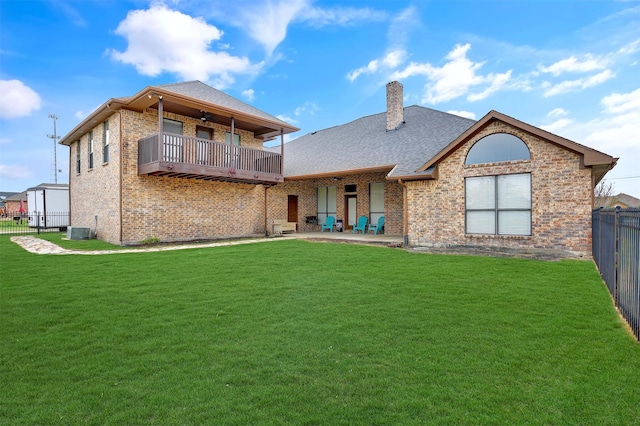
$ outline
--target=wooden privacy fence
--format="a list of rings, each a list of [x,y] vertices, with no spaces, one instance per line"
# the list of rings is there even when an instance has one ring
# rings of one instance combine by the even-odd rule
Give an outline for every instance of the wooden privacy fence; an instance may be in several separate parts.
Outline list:
[[[610,292],[620,313],[629,324],[636,338],[640,341],[640,209],[636,208],[620,209],[600,209],[592,211],[592,230],[593,238],[592,253],[598,269]]]

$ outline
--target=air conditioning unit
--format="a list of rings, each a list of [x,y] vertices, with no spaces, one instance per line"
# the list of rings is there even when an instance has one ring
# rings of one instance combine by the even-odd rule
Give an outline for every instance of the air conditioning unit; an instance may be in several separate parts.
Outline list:
[[[91,235],[90,228],[86,227],[79,227],[71,226],[67,228],[67,238],[73,240],[83,240],[90,239]]]

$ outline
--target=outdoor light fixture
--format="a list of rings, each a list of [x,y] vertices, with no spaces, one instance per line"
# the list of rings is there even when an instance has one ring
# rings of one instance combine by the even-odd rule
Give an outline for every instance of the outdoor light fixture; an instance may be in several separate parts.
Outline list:
[[[211,114],[207,113],[203,110],[201,110],[201,116],[200,118],[202,122],[210,121],[214,118],[213,117]]]
[[[163,99],[163,96],[156,93],[151,93],[147,95],[150,100],[153,96],[157,96],[159,99]]]

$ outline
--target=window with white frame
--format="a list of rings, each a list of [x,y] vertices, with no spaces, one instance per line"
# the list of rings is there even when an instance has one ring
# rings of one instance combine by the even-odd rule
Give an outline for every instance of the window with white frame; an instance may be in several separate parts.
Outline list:
[[[90,131],[88,137],[88,161],[89,165],[88,166],[89,169],[93,169],[94,149],[94,144],[93,131]]]
[[[337,211],[336,194],[336,186],[327,186],[325,187],[318,187],[317,192],[317,197],[318,213],[317,215],[319,224],[326,224],[326,220],[328,216],[333,216],[335,220]]]
[[[109,161],[109,122],[108,120],[103,123],[103,163],[108,163]]]
[[[531,207],[532,203],[531,190],[531,174],[527,173],[491,176],[469,177],[465,179],[465,225],[467,234],[516,235],[522,235],[527,236],[531,235]]]

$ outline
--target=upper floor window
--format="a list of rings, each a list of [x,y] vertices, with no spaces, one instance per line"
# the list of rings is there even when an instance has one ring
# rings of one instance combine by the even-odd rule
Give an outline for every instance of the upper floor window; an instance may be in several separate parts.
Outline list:
[[[80,174],[81,172],[81,142],[78,140],[76,144],[76,170],[77,174]]]
[[[110,122],[106,121],[103,124],[103,163],[107,163],[109,160],[109,123]]]
[[[164,118],[163,119],[163,132],[166,133],[170,133],[179,135],[183,135],[183,123],[180,121]]]
[[[93,163],[94,155],[93,157],[94,151],[94,142],[93,131],[90,131],[88,137],[88,160],[89,164],[88,167],[89,169],[93,169]]]
[[[240,135],[236,133],[234,133],[233,138],[233,145],[238,146],[240,146]],[[230,144],[231,142],[231,134],[230,132],[226,132],[225,137],[225,143]]]
[[[495,133],[484,137],[475,143],[471,148],[467,154],[465,165],[500,162],[519,160],[530,160],[530,153],[528,147],[521,139],[513,135],[506,133]]]

